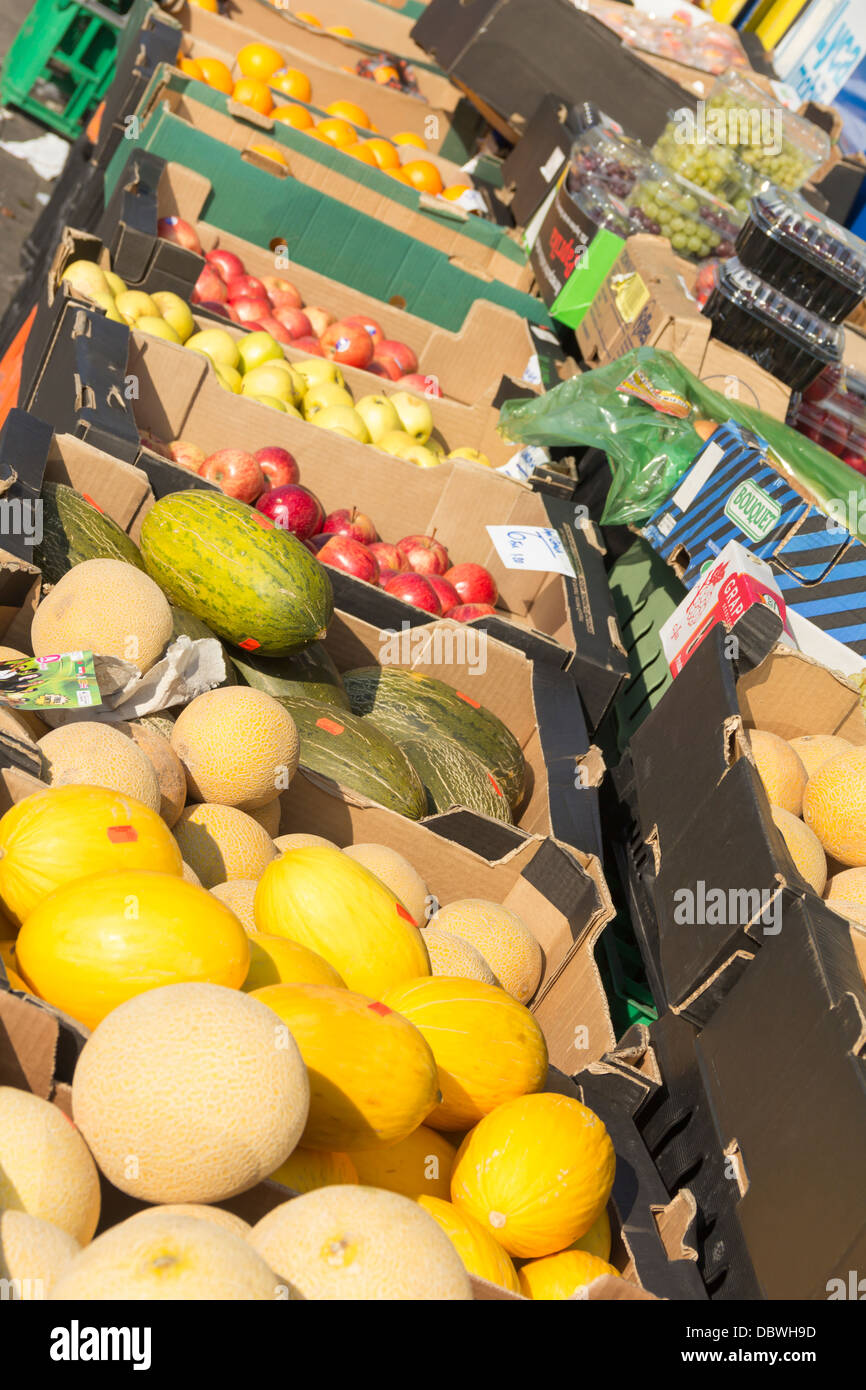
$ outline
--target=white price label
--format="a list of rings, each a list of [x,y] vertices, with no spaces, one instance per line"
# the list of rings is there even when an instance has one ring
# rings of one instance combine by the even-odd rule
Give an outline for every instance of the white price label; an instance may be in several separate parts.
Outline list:
[[[499,466],[496,470],[516,480],[525,481],[531,477],[537,467],[550,463],[550,456],[547,450],[538,446],[525,446],[514,455],[504,464]]]
[[[505,526],[499,525],[486,528],[504,566],[509,569],[558,573],[575,577],[575,572],[559,535],[554,528],[534,526]]]
[[[467,188],[454,202],[452,206],[456,205],[464,211],[470,213],[477,212],[482,214],[486,213],[486,205],[482,194],[476,188]]]
[[[523,373],[522,380],[528,384],[533,385],[540,385],[542,380],[539,359],[537,354],[533,353],[529,359]]]

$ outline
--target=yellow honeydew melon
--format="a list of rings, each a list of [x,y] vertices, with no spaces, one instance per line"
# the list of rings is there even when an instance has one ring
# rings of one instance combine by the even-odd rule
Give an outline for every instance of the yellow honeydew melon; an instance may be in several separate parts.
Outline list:
[[[53,729],[39,740],[39,748],[44,760],[46,780],[53,786],[75,785],[86,786],[102,786],[133,798],[159,813],[161,809],[161,794],[157,775],[149,759],[133,740],[111,725],[92,721],[78,721]]]
[[[309,1083],[300,1052],[289,1035],[275,1045],[274,1014],[250,995],[217,986],[197,983],[168,986],[141,994],[113,1011],[90,1036],[81,1052],[72,1082],[74,1119],[103,1173],[121,1190],[150,1203],[207,1203],[223,1201],[257,1184],[289,1156],[303,1133],[309,1106]]]
[[[356,1168],[349,1155],[341,1152],[308,1149],[299,1145],[284,1163],[270,1175],[270,1179],[299,1193],[312,1191],[318,1188],[341,1184],[358,1184],[358,1176]]]
[[[452,933],[476,948],[492,971],[501,987],[521,1003],[528,1003],[538,987],[543,969],[543,954],[537,940],[521,918],[501,905],[487,900],[466,898],[455,901],[439,909],[430,920],[430,926],[441,932]]]
[[[39,1301],[45,1299],[63,1270],[81,1249],[80,1243],[66,1231],[46,1220],[22,1211],[13,1210],[0,1210],[0,1280],[12,1281],[13,1297],[22,1301]]]
[[[344,853],[368,869],[392,891],[408,910],[416,925],[420,927],[426,921],[429,891],[424,881],[407,859],[388,846],[372,843],[361,843],[346,847]]]
[[[18,1087],[0,1086],[0,1210],[21,1211],[50,1222],[81,1244],[86,1244],[95,1233],[100,1211],[100,1188],[97,1168],[83,1137],[56,1106]]]
[[[448,1199],[450,1191],[450,1176],[457,1149],[443,1135],[425,1125],[421,1125],[398,1144],[372,1150],[351,1152],[350,1156],[355,1165],[359,1180],[363,1185],[383,1188],[416,1199],[424,1195]]]
[[[531,1300],[564,1300],[572,1298],[596,1278],[606,1275],[619,1276],[617,1270],[605,1260],[585,1251],[568,1250],[526,1263],[518,1272],[520,1291]]]
[[[569,1248],[573,1250],[581,1250],[606,1261],[610,1258],[612,1239],[610,1220],[607,1208],[605,1208],[595,1222],[585,1234],[574,1242]]]
[[[250,951],[250,966],[243,986],[244,992],[252,992],[276,984],[320,984],[345,989],[345,984],[337,971],[321,956],[296,942],[283,938],[268,936],[249,929],[248,936]]]
[[[232,686],[214,689],[193,699],[179,715],[171,733],[171,747],[185,767],[190,798],[197,802],[238,806],[251,811],[272,802],[279,791],[288,786],[298,766],[299,742],[296,725],[287,710],[268,693],[245,686]]]
[[[452,1242],[468,1273],[489,1281],[516,1293],[520,1291],[517,1274],[510,1256],[485,1228],[467,1212],[455,1207],[449,1200],[434,1196],[422,1195],[416,1200],[429,1213]]]
[[[185,808],[172,830],[185,862],[190,864],[206,889],[235,878],[259,880],[266,867],[278,854],[270,835],[251,816],[235,807],[213,804],[198,804]]]
[[[329,1300],[426,1301],[469,1300],[473,1297],[466,1269],[451,1242],[430,1215],[415,1202],[395,1193],[359,1186],[341,1185],[319,1189],[297,1197],[269,1212],[253,1229],[249,1242],[286,1283],[304,1299]]]
[[[173,627],[170,605],[156,583],[144,572],[124,562],[111,559],[93,559],[78,564],[68,571],[42,600],[33,618],[30,637],[36,656],[82,650],[114,656],[130,662],[145,673],[159,658],[172,637]]]

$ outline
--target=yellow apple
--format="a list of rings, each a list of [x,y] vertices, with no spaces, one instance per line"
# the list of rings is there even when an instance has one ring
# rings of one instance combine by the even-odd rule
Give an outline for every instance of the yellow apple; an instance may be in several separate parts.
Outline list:
[[[132,322],[132,327],[136,330],[160,338],[178,345],[182,345],[182,338],[169,323],[159,315],[143,315]]]
[[[326,358],[313,357],[309,359],[304,359],[293,363],[294,368],[302,375],[308,386],[325,383],[331,383],[341,386],[345,384],[343,375],[338,364]]]
[[[241,392],[242,378],[240,373],[233,367],[214,362],[213,367],[220,385],[233,393],[237,394]]]
[[[372,394],[363,397],[356,402],[355,409],[364,421],[374,444],[387,433],[400,430],[400,419],[389,399],[383,395]]]
[[[262,365],[280,370],[290,382],[292,390],[289,399],[294,406],[300,406],[304,398],[307,389],[305,381],[289,362],[284,359],[273,359]],[[251,370],[258,370],[257,367]]]
[[[313,418],[315,414],[328,407],[338,407],[353,408],[353,399],[349,391],[334,382],[325,382],[309,386],[303,399],[302,408],[305,417],[308,421]]]
[[[312,419],[312,423],[322,428],[329,429],[337,428],[348,433],[358,442],[365,444],[370,443],[370,437],[363,419],[353,408],[343,405],[335,405],[326,407],[316,412]]]
[[[118,311],[116,305],[114,296],[110,290],[101,291],[97,290],[89,297],[92,303],[104,311],[105,317],[113,321],[124,323],[126,322]]]
[[[460,458],[471,461],[491,469],[492,464],[488,456],[476,449],[466,446],[459,446],[446,455],[447,459],[451,460]]]
[[[133,290],[126,290],[115,297],[116,307],[123,318],[130,326],[134,325],[137,319],[144,316],[149,317],[160,317],[158,308],[151,296],[141,291]]]
[[[93,298],[97,292],[110,292],[110,287],[102,269],[95,261],[85,260],[75,260],[67,266],[61,277],[62,281],[67,282],[76,293],[85,298]]]
[[[381,438],[377,443],[377,447],[394,456],[425,468],[438,466],[440,460],[434,451],[418,443],[406,431],[393,431]]]
[[[104,273],[106,281],[113,295],[117,295],[126,291],[128,287],[121,277],[111,270],[107,269],[102,273]]]
[[[285,413],[288,411],[288,406],[285,401],[274,396],[263,394],[259,395],[255,395],[251,393],[243,393],[250,399]]]
[[[294,404],[294,388],[291,376],[283,371],[274,363],[266,361],[243,374],[241,392],[245,395],[265,395],[277,397],[287,403]]]
[[[429,438],[434,426],[433,416],[429,406],[424,400],[405,391],[392,394],[389,399],[398,416],[403,429],[419,443],[424,444]]]
[[[189,306],[179,295],[169,291],[157,291],[151,296],[159,312],[165,320],[173,328],[183,343],[195,332],[196,328],[195,322]]]
[[[263,330],[256,330],[247,334],[238,341],[238,347],[241,363],[241,370],[245,373],[266,362],[275,359],[282,359],[284,355],[282,347],[272,335]]]
[[[240,359],[237,344],[226,330],[217,328],[203,330],[192,335],[185,343],[186,348],[203,354],[215,362],[237,369]]]

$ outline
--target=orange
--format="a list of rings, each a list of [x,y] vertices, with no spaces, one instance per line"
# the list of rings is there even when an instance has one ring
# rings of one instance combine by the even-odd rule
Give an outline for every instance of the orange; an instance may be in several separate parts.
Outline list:
[[[428,148],[425,140],[419,135],[413,132],[399,132],[391,137],[395,145],[412,145],[425,150]]]
[[[403,173],[408,183],[420,192],[436,195],[442,192],[443,188],[442,179],[436,166],[427,160],[413,160],[403,165]]]
[[[395,148],[390,141],[379,137],[375,137],[365,142],[367,147],[373,155],[380,169],[389,170],[397,169],[400,165],[399,156]]]
[[[410,186],[415,186],[410,184],[409,180],[402,167],[387,169],[385,171],[389,176]]]
[[[384,85],[392,81],[400,82],[400,75],[397,69],[390,65],[384,65],[374,70],[373,76],[375,81],[380,85]]]
[[[470,191],[468,185],[459,185],[455,184],[442,190],[442,197],[447,199],[457,201],[466,192]]]
[[[346,26],[338,25],[331,26],[327,26],[327,32],[348,38],[354,38],[354,32]]]
[[[317,17],[308,12],[297,12],[295,18],[301,21],[316,27],[322,27],[321,22]]]
[[[310,102],[312,97],[312,90],[310,82],[306,74],[296,69],[288,68],[271,76],[270,85],[296,101],[305,102]]]
[[[263,80],[252,78],[242,78],[235,84],[232,94],[234,100],[250,107],[263,115],[269,115],[273,108],[273,101],[268,87]]]
[[[316,130],[329,142],[339,148],[343,148],[356,142],[357,136],[351,125],[347,122],[337,117],[330,117],[316,123]]]
[[[275,161],[288,168],[288,160],[283,152],[277,147],[260,143],[248,146],[250,150]]]
[[[230,70],[221,60],[211,57],[202,57],[196,60],[204,81],[212,87],[228,95],[232,94],[233,82]]]
[[[191,0],[191,3],[204,10],[213,13],[218,13],[218,5],[217,0]]]
[[[313,126],[313,119],[309,112],[304,107],[291,104],[285,104],[274,108],[271,114],[274,120],[284,122],[298,130],[307,131]]]
[[[370,129],[370,118],[364,109],[354,102],[343,100],[338,100],[327,106],[326,111],[329,116],[338,117],[366,129]]]
[[[260,79],[265,82],[283,66],[283,59],[277,50],[265,43],[253,42],[242,47],[237,54],[236,59],[238,67],[243,77]]]
[[[195,60],[179,54],[177,60],[177,66],[183,73],[199,80],[205,80],[199,63]]]
[[[345,153],[375,168],[379,168],[378,163],[373,153],[369,151],[367,141],[358,141],[344,148]]]

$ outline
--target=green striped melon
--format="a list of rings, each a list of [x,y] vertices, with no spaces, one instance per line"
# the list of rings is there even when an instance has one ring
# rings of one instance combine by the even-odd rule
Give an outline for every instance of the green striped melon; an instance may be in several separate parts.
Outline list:
[[[184,635],[194,641],[205,639],[219,641],[214,632],[202,621],[184,609],[171,605],[171,612],[174,638]],[[234,664],[224,644],[220,642],[225,667],[226,675],[220,686],[230,686],[238,684],[238,679]]]
[[[145,566],[137,545],[112,519],[76,490],[64,484],[45,481],[41,490],[42,512],[42,537],[34,552],[34,562],[41,570],[45,582],[55,584],[74,566],[89,559],[108,558],[123,561],[143,570]]]
[[[147,571],[172,602],[206,623],[218,637],[240,648],[266,656],[285,656],[323,637],[333,612],[333,592],[327,570],[291,533],[276,527],[260,512],[235,499],[214,492],[190,490],[160,498],[146,516],[141,532],[141,547]]]
[[[321,700],[347,710],[349,702],[336,666],[326,648],[318,641],[303,650],[290,656],[281,658],[260,658],[236,651],[231,656],[242,682],[275,697],[284,696]]]
[[[500,719],[466,695],[434,677],[394,667],[369,666],[344,673],[344,683],[352,711],[359,716],[367,716],[397,743],[437,735],[456,742],[475,755],[503,789],[513,810],[518,807],[524,794],[525,762],[517,740]]]
[[[450,739],[429,736],[423,739],[399,740],[399,745],[418,773],[426,792],[428,815],[443,812],[456,805],[513,824],[512,812],[507,797],[493,775],[472,752]]]
[[[360,719],[330,703],[292,697],[277,697],[294,719],[300,738],[300,769],[331,780],[348,790],[417,821],[426,813],[426,797],[418,775],[403,752],[370,721]]]

